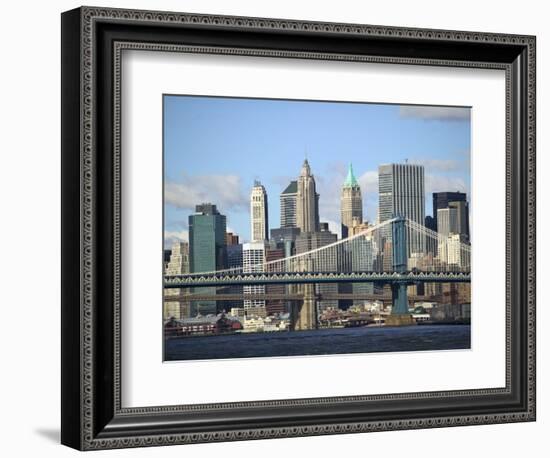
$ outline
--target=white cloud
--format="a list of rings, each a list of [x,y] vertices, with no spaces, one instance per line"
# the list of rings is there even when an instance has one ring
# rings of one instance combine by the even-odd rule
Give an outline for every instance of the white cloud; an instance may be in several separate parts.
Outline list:
[[[409,118],[427,120],[450,121],[466,121],[470,120],[470,109],[463,107],[424,106],[404,105],[399,107],[399,113],[402,118]]]
[[[169,249],[174,243],[179,242],[188,242],[189,238],[189,234],[187,230],[183,230],[179,231],[164,231],[164,245],[165,249]]]
[[[464,170],[468,167],[468,162],[466,156],[462,161],[454,159],[437,159],[427,158],[411,159],[410,163],[414,164],[423,165],[426,171],[452,172],[457,171]]]
[[[243,192],[242,187],[241,178],[236,175],[209,175],[193,176],[183,175],[182,179],[178,182],[167,182],[165,186],[165,203],[180,209],[186,209],[194,211],[196,205],[207,202],[217,205],[221,213],[225,211],[243,209],[248,208],[248,196]]]
[[[340,196],[342,183],[344,182],[347,171],[346,165],[341,162],[335,162],[329,167],[323,175],[315,175],[316,185],[317,191],[320,195],[319,210],[321,222],[340,221]]]
[[[469,195],[469,191],[468,187],[463,179],[459,177],[451,177],[440,175],[425,174],[425,190],[426,196],[430,196],[434,192],[441,192],[448,191],[452,192],[456,191],[468,193]]]
[[[358,180],[363,194],[368,193],[378,193],[378,171],[367,171],[360,176]]]

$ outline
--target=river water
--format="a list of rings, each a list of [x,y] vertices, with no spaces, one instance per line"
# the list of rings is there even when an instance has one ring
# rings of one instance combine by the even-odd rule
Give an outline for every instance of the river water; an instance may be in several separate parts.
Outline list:
[[[470,325],[422,325],[403,327],[363,327],[306,331],[239,334],[174,338],[165,341],[165,361],[257,357],[313,355],[383,352],[470,349]]]

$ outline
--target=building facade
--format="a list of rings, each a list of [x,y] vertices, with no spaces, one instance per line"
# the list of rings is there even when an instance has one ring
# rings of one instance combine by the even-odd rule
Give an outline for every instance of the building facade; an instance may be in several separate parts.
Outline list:
[[[226,235],[226,246],[236,245],[239,244],[239,236],[231,232],[227,232]]]
[[[303,164],[300,175],[297,182],[296,219],[296,224],[300,229],[302,233],[307,232],[316,232],[319,227],[319,217],[318,206],[319,196],[316,191],[316,185],[314,177],[311,172],[310,166],[306,158]]]
[[[439,236],[447,237],[451,234],[458,234],[459,230],[458,213],[456,208],[452,207],[442,208],[437,210],[438,232],[437,230]]]
[[[378,167],[379,180],[379,222],[382,223],[397,216],[404,217],[424,227],[425,221],[425,191],[424,166],[412,164],[385,164]],[[421,234],[410,231],[407,239],[409,253],[425,253],[425,237]]]
[[[189,272],[189,244],[186,242],[174,242],[172,246],[170,257],[165,270],[165,275],[181,275]],[[172,301],[169,300],[169,296],[180,296],[186,293],[186,289],[174,288],[166,288],[164,291],[165,300],[164,301],[164,320],[172,318],[181,319],[189,317],[190,309],[190,302],[178,300]]]
[[[265,242],[251,242],[243,244],[243,273],[247,273],[262,272],[264,268],[265,258]],[[244,295],[265,294],[265,285],[244,285],[243,290]],[[265,300],[249,299],[244,299],[244,308],[255,307],[265,307]]]
[[[433,204],[434,230],[438,231],[438,218],[437,213],[439,209],[443,209],[453,207],[457,209],[459,229],[459,233],[469,239],[470,235],[469,224],[469,207],[466,193],[458,192],[447,192],[437,192],[432,194]]]
[[[267,193],[263,185],[259,181],[255,181],[250,197],[250,207],[251,229],[251,242],[259,242],[267,240],[269,236],[268,219],[268,200]]]
[[[243,244],[235,244],[229,245],[226,247],[227,257],[227,269],[236,269],[236,271],[242,271],[243,265]],[[243,299],[238,299],[234,301],[224,301],[224,308],[226,311],[232,308],[243,308]],[[243,295],[243,285],[232,285],[227,287],[228,294]]]
[[[297,181],[291,181],[290,183],[280,195],[280,228],[296,228],[296,214],[297,192]]]
[[[343,184],[341,192],[341,228],[342,238],[347,238],[352,227],[363,222],[363,207],[361,190],[359,184],[356,179],[353,172],[352,163],[349,166],[348,174]]]
[[[191,273],[202,272],[210,272],[222,269],[226,267],[226,216],[219,213],[215,205],[207,203],[196,206],[196,214],[189,216],[189,269]],[[191,304],[191,316],[198,314],[214,314],[218,311],[216,301],[193,301]],[[200,291],[206,294],[215,294],[215,288],[201,288]]]

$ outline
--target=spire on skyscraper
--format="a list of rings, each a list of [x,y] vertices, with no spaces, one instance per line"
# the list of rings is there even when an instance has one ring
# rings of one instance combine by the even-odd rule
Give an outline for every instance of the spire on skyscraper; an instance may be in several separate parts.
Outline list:
[[[306,158],[302,166],[301,173],[300,175],[304,177],[307,177],[311,176],[311,171],[307,158]]]
[[[343,187],[359,187],[359,184],[353,172],[353,167],[351,163],[350,162],[347,176],[343,184]]]
[[[348,237],[350,229],[356,224],[360,224],[363,222],[362,201],[362,196],[359,184],[353,173],[353,165],[350,163],[347,176],[342,186],[341,201],[341,222],[342,238]]]
[[[311,172],[310,166],[307,159],[305,159],[301,169],[301,173],[297,181],[296,219],[296,224],[302,232],[314,232],[318,230],[319,223],[318,204],[319,196],[316,191],[316,187],[314,178]]]

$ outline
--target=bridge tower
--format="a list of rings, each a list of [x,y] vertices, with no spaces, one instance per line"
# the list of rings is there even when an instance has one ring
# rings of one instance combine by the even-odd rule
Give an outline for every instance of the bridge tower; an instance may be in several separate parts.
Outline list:
[[[386,325],[395,326],[409,325],[416,324],[414,320],[409,314],[408,310],[407,285],[407,281],[395,281],[391,283],[392,297],[392,312],[386,321]],[[392,223],[392,257],[393,271],[397,273],[406,273],[408,266],[408,258],[407,235],[406,231],[405,218],[401,217],[397,217]]]
[[[300,287],[303,296],[303,300],[298,306],[292,321],[294,322],[294,330],[308,330],[317,329],[317,320],[316,305],[315,288],[315,284],[305,284]]]
[[[303,300],[294,302],[291,311],[291,326],[293,330],[308,330],[317,329],[317,313],[315,289],[315,284],[301,284],[294,287],[295,291],[303,294]],[[300,271],[307,272],[313,270],[313,264],[311,259],[304,259],[298,269]]]

